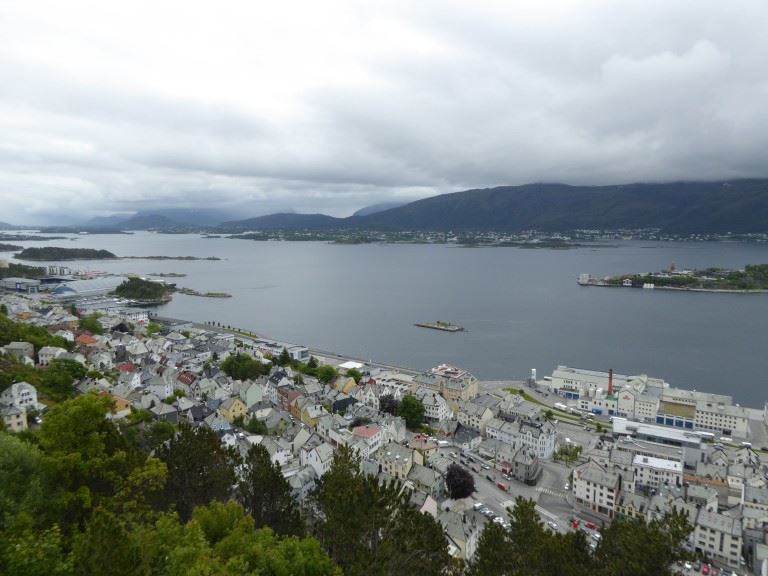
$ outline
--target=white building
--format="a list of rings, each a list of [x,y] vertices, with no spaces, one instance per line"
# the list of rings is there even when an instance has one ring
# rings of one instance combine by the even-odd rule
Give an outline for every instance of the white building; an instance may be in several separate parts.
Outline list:
[[[46,366],[54,359],[67,352],[66,350],[62,348],[49,346],[45,346],[39,350],[38,355],[39,366]]]
[[[36,388],[27,382],[19,382],[11,385],[0,394],[0,403],[9,406],[13,406],[23,410],[38,409],[38,400]]]
[[[616,503],[621,489],[621,478],[619,474],[613,472],[593,461],[589,461],[575,470],[573,474],[573,487],[577,508],[612,519],[614,515]]]
[[[747,412],[743,407],[719,403],[714,403],[706,401],[700,401],[696,403],[695,418],[695,428],[713,432],[717,434],[726,434],[741,438],[747,438],[749,426]]]
[[[634,482],[636,486],[640,485],[655,488],[662,486],[673,486],[678,488],[682,486],[683,470],[682,462],[638,454],[634,456],[632,465],[634,476]]]
[[[452,413],[445,399],[438,393],[425,388],[420,388],[413,394],[423,404],[425,413],[425,418],[432,422],[440,422],[449,419]]]

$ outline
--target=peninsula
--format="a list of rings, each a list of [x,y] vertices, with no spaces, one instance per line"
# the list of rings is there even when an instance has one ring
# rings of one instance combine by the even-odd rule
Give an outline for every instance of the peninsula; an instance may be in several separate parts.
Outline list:
[[[673,264],[668,269],[657,272],[624,275],[600,278],[593,277],[588,274],[581,274],[577,281],[579,285],[586,286],[620,287],[633,288],[678,290],[704,292],[745,293],[763,293],[768,292],[768,264],[754,264],[745,266],[744,269],[735,270],[713,267],[701,270],[691,269],[679,269]]]

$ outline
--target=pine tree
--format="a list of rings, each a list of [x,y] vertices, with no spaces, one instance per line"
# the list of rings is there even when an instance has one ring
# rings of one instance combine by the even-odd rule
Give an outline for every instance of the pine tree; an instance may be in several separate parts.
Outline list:
[[[238,498],[253,519],[256,527],[270,527],[277,535],[301,535],[304,531],[303,523],[296,503],[292,496],[290,486],[284,477],[278,465],[272,462],[268,451],[262,445],[254,445],[249,451],[244,461],[242,479],[238,488]]]
[[[206,505],[215,500],[224,501],[230,498],[235,479],[236,454],[230,449],[222,447],[219,437],[213,430],[204,427],[194,428],[183,424],[178,434],[158,450],[158,457],[167,465],[168,477],[165,488],[166,502],[173,505],[183,521],[188,520],[196,506]]]

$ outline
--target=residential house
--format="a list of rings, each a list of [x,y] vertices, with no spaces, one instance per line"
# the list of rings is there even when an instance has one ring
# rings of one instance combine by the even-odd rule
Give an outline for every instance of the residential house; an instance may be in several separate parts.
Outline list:
[[[13,405],[0,405],[0,413],[5,429],[10,432],[19,432],[27,429],[27,424],[26,411]]]
[[[18,361],[21,361],[24,357],[34,359],[34,346],[28,342],[23,342],[15,341],[3,346],[0,350],[13,357]]]
[[[494,418],[494,412],[486,406],[474,402],[460,400],[458,404],[457,420],[462,426],[479,432],[485,435],[485,427],[487,423]]]
[[[300,456],[300,460],[301,466],[310,466],[314,471],[317,477],[321,478],[331,467],[334,455],[333,448],[330,444],[324,442],[318,446],[307,449],[306,446],[301,449]]]
[[[243,401],[236,397],[225,400],[218,408],[220,416],[227,420],[230,424],[240,417],[244,418],[247,412],[247,407]]]
[[[41,348],[38,352],[38,362],[40,366],[45,366],[49,365],[52,360],[67,352],[67,350],[58,347],[50,346],[46,346]]]
[[[445,399],[438,392],[425,388],[420,388],[413,395],[421,402],[424,407],[424,415],[426,420],[430,422],[440,422],[449,419],[452,413]]]
[[[32,385],[26,382],[18,382],[12,384],[0,394],[0,404],[16,407],[24,411],[32,409],[37,410],[39,407],[36,388]]]
[[[438,515],[438,520],[443,527],[445,536],[449,542],[449,551],[453,557],[467,561],[471,560],[474,555],[477,548],[480,530],[473,514],[469,518],[463,513],[451,511],[445,511]]]
[[[379,464],[382,472],[396,479],[404,480],[408,475],[413,465],[413,452],[411,449],[396,443],[390,443],[383,446],[376,453],[374,458]]]

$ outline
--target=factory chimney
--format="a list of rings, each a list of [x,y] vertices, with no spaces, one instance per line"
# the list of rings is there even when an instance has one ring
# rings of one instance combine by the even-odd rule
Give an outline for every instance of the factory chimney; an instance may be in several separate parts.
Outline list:
[[[608,396],[612,396],[613,394],[613,368],[609,369],[608,378]]]

